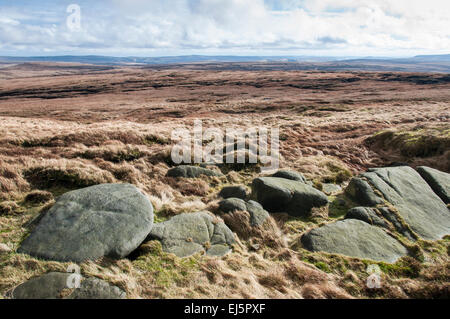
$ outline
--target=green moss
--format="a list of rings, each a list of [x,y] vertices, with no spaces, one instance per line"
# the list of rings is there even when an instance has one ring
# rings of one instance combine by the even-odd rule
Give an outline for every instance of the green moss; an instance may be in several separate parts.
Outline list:
[[[351,269],[357,272],[360,272],[365,268],[360,265],[364,265],[359,261],[351,261],[354,259],[345,257],[345,256],[330,254],[322,252],[311,252],[304,250],[300,252],[303,256],[302,261],[309,263],[324,271],[328,273],[335,273],[340,275],[344,275],[349,269]]]
[[[331,271],[328,265],[323,262],[318,262],[314,263],[315,266],[321,270],[326,272],[328,273],[332,272]]]
[[[357,206],[359,206],[343,194],[341,194],[337,196],[331,196],[329,197],[330,201],[329,210],[329,217],[336,219],[345,216],[349,209],[350,209]]]
[[[407,277],[414,278],[418,277],[421,269],[421,265],[418,261],[411,257],[404,257],[395,263],[391,264],[382,262],[377,263],[381,271],[392,276],[399,277]]]
[[[320,181],[323,183],[327,183],[340,184],[346,181],[351,179],[352,175],[352,173],[348,169],[344,167],[331,162],[326,162],[326,166],[330,173],[326,175],[321,177]]]
[[[186,280],[191,273],[198,268],[198,261],[195,257],[183,258],[179,258],[172,254],[163,253],[161,243],[158,241],[154,241],[147,243],[142,247],[146,252],[133,261],[133,265],[146,273],[145,276],[151,276],[155,281],[156,285],[163,287],[167,287],[174,283],[180,283]]]
[[[154,223],[160,223],[168,220],[169,219],[169,215],[167,211],[163,208],[163,209],[154,212]]]

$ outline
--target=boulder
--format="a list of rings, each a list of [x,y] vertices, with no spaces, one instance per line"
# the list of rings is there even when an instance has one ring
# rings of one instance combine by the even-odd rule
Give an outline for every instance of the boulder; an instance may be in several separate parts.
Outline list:
[[[237,198],[228,198],[230,199],[226,199],[219,202],[219,208],[222,212],[227,213],[235,211],[245,211],[247,210],[247,206],[245,201],[241,199]]]
[[[344,219],[355,219],[363,221],[371,225],[387,228],[388,228],[388,224],[382,219],[384,218],[379,217],[376,212],[375,209],[367,207],[357,207],[350,209],[347,213]]]
[[[283,178],[285,179],[297,181],[306,183],[306,180],[304,176],[300,173],[294,171],[284,170],[280,170],[278,171],[271,176],[274,177]]]
[[[74,292],[64,299],[126,299],[126,293],[118,287],[112,285],[105,281],[95,278],[89,278],[82,281],[80,288],[74,290]]]
[[[257,202],[251,200],[246,203],[247,209],[247,210],[250,214],[251,220],[250,218],[251,226],[259,226],[263,224],[269,216],[269,213],[264,209],[262,205]]]
[[[365,222],[372,225],[389,229],[393,228],[389,226],[388,222],[390,222],[395,229],[401,234],[414,242],[417,238],[411,231],[408,226],[403,224],[402,220],[392,211],[387,207],[372,208],[368,207],[356,207],[349,210],[346,215],[344,219],[357,219]]]
[[[10,294],[12,299],[122,299],[126,298],[126,293],[117,287],[97,278],[81,278],[80,288],[69,289],[67,284],[71,281],[69,277],[74,274],[68,273],[51,272],[41,276],[33,278],[15,288]]]
[[[397,214],[389,209],[388,207],[379,207],[378,210],[386,220],[390,222],[398,232],[414,242],[417,238],[417,236],[411,232],[409,226],[405,224],[401,217],[397,216]]]
[[[270,212],[286,212],[293,216],[304,216],[309,214],[312,208],[324,206],[328,204],[328,199],[325,194],[309,185],[302,182],[275,177],[261,177],[253,180],[252,187],[252,195],[264,208]]]
[[[368,182],[363,179],[359,177],[354,177],[350,182],[345,191],[346,195],[358,203],[365,206],[375,206],[379,204],[383,204],[383,200],[376,195],[371,187]]]
[[[173,253],[179,257],[186,257],[201,251],[206,251],[206,254],[213,256],[222,256],[231,251],[231,246],[234,242],[234,235],[230,229],[221,221],[205,212],[199,212],[195,213],[186,213],[178,215],[165,222],[155,224],[147,240],[157,239],[162,242],[163,252]]]
[[[438,196],[443,200],[445,204],[450,204],[450,174],[428,167],[423,166],[416,169],[422,177],[429,185]]]
[[[393,263],[401,257],[408,254],[408,250],[395,239],[390,236],[382,229],[356,219],[346,219],[314,229],[302,236],[301,241],[304,247],[311,251],[321,251],[353,257]]]
[[[65,193],[60,197],[52,208],[45,213],[31,233],[22,243],[18,252],[49,260],[81,262],[87,260],[93,260],[105,256],[113,258],[122,258],[128,255],[140,245],[151,231],[153,223],[153,208],[147,197],[134,186],[129,184],[103,184]]]
[[[247,196],[247,192],[245,187],[243,186],[229,186],[222,188],[222,189],[219,194],[219,196],[225,199],[230,198],[234,198],[245,199]]]
[[[433,191],[421,176],[411,167],[402,166],[400,167],[392,167],[372,169],[361,175],[360,179],[365,179],[365,183],[371,188],[368,194],[377,196],[379,202],[385,200],[394,206],[397,211],[400,218],[417,234],[421,237],[428,240],[437,240],[450,233],[450,214],[446,205]],[[375,191],[381,196],[375,195]],[[358,197],[354,199],[358,202]]]
[[[177,177],[192,178],[196,178],[202,176],[202,175],[207,176],[222,176],[223,174],[206,168],[195,166],[181,165],[168,170],[167,175],[169,177]]]
[[[262,225],[269,216],[269,214],[260,204],[256,202],[251,200],[247,202],[241,199],[235,198],[231,198],[223,200],[219,203],[219,210],[225,213],[229,213],[235,211],[245,211],[249,212],[250,216],[250,222],[251,226],[258,226]]]

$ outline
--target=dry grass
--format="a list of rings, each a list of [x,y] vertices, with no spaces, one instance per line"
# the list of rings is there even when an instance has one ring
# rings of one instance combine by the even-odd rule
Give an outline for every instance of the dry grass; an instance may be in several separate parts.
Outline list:
[[[216,211],[218,191],[225,185],[238,184],[249,186],[253,178],[260,175],[258,166],[220,167],[226,176],[194,179],[175,179],[164,176],[170,167],[171,131],[176,128],[191,128],[195,118],[202,118],[204,128],[281,127],[281,166],[301,172],[320,188],[321,183],[333,182],[345,185],[351,175],[371,166],[384,165],[396,158],[396,149],[367,146],[365,140],[377,132],[394,128],[408,133],[419,125],[426,125],[425,131],[448,130],[449,90],[441,85],[423,86],[421,90],[409,82],[382,82],[378,73],[360,73],[358,82],[340,82],[343,78],[354,77],[353,73],[206,71],[180,70],[151,71],[125,68],[121,74],[110,73],[49,77],[49,72],[39,74],[40,80],[16,77],[0,83],[6,89],[15,90],[41,88],[51,97],[55,88],[71,87],[76,83],[109,88],[109,92],[42,99],[37,92],[26,98],[15,97],[0,99],[0,242],[14,251],[0,255],[0,295],[29,278],[51,271],[66,271],[68,264],[38,260],[15,252],[33,219],[52,204],[54,199],[66,191],[100,183],[132,183],[145,192],[155,208],[156,223],[177,214],[205,210]],[[124,289],[131,298],[404,298],[412,297],[425,298],[449,297],[449,240],[418,243],[425,259],[402,260],[393,265],[379,264],[383,271],[383,288],[376,292],[365,288],[367,261],[306,251],[298,243],[299,236],[310,228],[339,219],[352,204],[337,195],[329,207],[317,210],[309,218],[292,218],[282,214],[274,214],[261,227],[250,227],[248,212],[235,212],[221,217],[239,237],[232,253],[222,258],[211,258],[200,254],[183,259],[162,252],[159,242],[146,242],[130,258],[113,261],[105,259],[81,264],[83,275],[102,278]],[[428,158],[414,157],[413,164],[425,163],[449,171],[448,166],[443,166],[445,152]],[[123,83],[123,91],[110,83]]]

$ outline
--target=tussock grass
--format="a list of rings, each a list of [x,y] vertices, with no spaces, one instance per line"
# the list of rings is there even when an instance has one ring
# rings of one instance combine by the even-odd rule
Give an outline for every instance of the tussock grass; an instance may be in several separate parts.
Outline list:
[[[367,138],[365,142],[369,147],[375,151],[383,154],[393,162],[406,162],[414,166],[426,165],[438,168],[445,171],[450,171],[450,127],[447,125],[442,125],[438,126],[417,126],[409,130],[398,130],[392,129],[379,132]]]
[[[383,272],[383,289],[377,292],[365,289],[366,269],[371,262],[333,255],[307,252],[298,242],[299,237],[310,229],[343,217],[347,210],[355,205],[341,195],[330,197],[331,206],[316,210],[307,218],[293,218],[283,214],[273,214],[263,226],[250,227],[248,212],[237,212],[222,217],[238,238],[232,253],[221,258],[213,258],[200,254],[184,259],[162,252],[160,244],[154,241],[145,243],[130,257],[119,260],[102,259],[81,264],[82,274],[103,279],[124,289],[130,298],[369,298],[445,297],[448,290],[448,239],[436,242],[418,241],[423,259],[416,255],[392,265],[378,263]],[[186,179],[172,179],[164,176],[173,164],[170,158],[171,143],[168,138],[172,129],[186,126],[186,119],[175,119],[150,125],[121,121],[88,124],[47,120],[1,118],[0,142],[0,242],[14,250],[10,253],[0,255],[0,295],[29,278],[51,271],[66,271],[68,264],[39,260],[14,252],[33,226],[32,221],[54,203],[52,199],[67,191],[101,183],[132,183],[145,192],[154,206],[156,223],[181,213],[207,210],[214,211],[218,201],[217,194],[224,185],[237,184],[249,186],[253,178],[260,176],[258,166],[222,167],[225,177]],[[236,126],[246,127],[264,124],[270,126],[276,124],[282,126],[281,167],[301,172],[320,189],[321,183],[334,182],[345,186],[348,180],[358,169],[372,165],[374,155],[363,148],[362,138],[380,129],[375,125],[366,131],[359,132],[360,125],[371,125],[374,116],[355,112],[352,120],[348,121],[349,111],[322,117],[291,115],[281,118],[268,112],[263,116],[241,115],[237,118],[208,118],[204,126],[227,128],[231,119]],[[344,145],[336,137],[316,136],[330,128],[343,136]],[[353,148],[351,134],[360,134],[361,143]],[[386,123],[389,114],[379,114],[379,123]],[[400,116],[399,121],[407,120]],[[336,125],[343,121],[347,124]]]

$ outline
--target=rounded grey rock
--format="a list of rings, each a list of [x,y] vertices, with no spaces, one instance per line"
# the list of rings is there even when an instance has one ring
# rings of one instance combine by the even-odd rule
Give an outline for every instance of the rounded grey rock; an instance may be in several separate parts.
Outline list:
[[[214,217],[205,212],[199,212],[195,213],[186,213],[175,216],[169,220],[161,223],[155,224],[147,240],[158,239],[162,245],[163,251],[177,255],[179,257],[187,257],[204,250],[208,255],[223,256],[231,251],[231,245],[235,242],[233,232],[221,221],[216,220]]]
[[[219,194],[219,196],[225,199],[230,198],[234,198],[245,199],[247,196],[247,192],[245,187],[243,186],[229,186],[222,188],[222,189]]]
[[[324,206],[328,204],[328,199],[325,194],[309,185],[302,182],[275,177],[263,177],[253,180],[252,187],[252,197],[256,199],[268,212],[286,212],[293,216],[304,216],[309,214],[312,208]]]
[[[71,282],[70,277],[74,274],[68,273],[51,272],[41,276],[33,278],[18,286],[10,293],[12,299],[122,299],[126,298],[126,293],[119,288],[97,278],[89,278],[85,279],[81,277],[80,287],[71,289],[68,288],[68,282]],[[64,289],[69,289],[70,294],[67,296],[62,296]]]
[[[390,236],[381,228],[370,225],[362,221],[354,219],[346,219],[314,229],[302,236],[301,241],[304,247],[311,251],[321,251],[377,261],[381,261],[393,263],[403,256],[408,254],[407,249],[403,246],[397,240]]]
[[[59,198],[55,204],[39,221],[31,233],[22,243],[18,251],[36,257],[49,260],[82,262],[88,260],[93,260],[105,256],[113,258],[122,258],[128,255],[140,245],[151,231],[153,224],[153,209],[152,205],[146,196],[134,186],[129,184],[102,184],[66,193]]]

